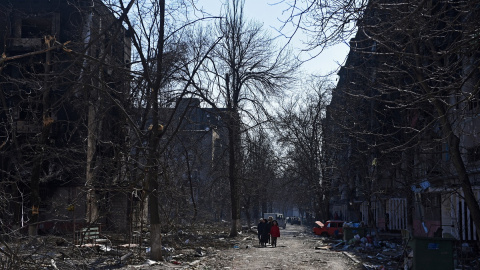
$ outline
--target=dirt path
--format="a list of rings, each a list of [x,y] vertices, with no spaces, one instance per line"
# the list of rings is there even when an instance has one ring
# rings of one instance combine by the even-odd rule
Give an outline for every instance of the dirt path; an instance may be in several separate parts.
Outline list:
[[[260,247],[257,240],[254,235],[250,235],[230,248],[225,250],[217,250],[215,254],[198,261],[198,264],[192,265],[190,269],[317,269],[344,270],[348,269],[355,270],[363,269],[360,265],[356,264],[342,253],[319,249],[323,245],[322,238],[316,237],[302,226],[296,225],[289,225],[285,230],[281,230],[281,236],[278,240],[277,247]]]

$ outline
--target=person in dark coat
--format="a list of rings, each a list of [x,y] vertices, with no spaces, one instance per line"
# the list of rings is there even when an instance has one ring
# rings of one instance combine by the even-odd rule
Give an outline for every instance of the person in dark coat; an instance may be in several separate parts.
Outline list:
[[[257,226],[257,230],[259,242],[260,247],[261,246],[263,246],[262,243],[262,235],[263,233],[266,229],[266,224],[264,219],[262,218],[261,217]]]
[[[266,224],[267,238],[267,242],[270,243],[271,243],[270,231],[273,223],[273,217],[271,216],[269,216],[267,221]]]
[[[263,219],[263,221],[261,225],[261,229],[259,230],[260,236],[260,243],[262,247],[266,247],[266,245],[269,240],[269,232],[270,228],[267,223],[265,219]]]

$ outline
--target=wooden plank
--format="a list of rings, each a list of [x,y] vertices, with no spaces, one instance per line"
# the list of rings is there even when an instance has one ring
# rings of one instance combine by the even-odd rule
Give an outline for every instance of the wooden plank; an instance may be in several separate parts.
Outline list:
[[[95,227],[91,227],[83,228],[80,230],[76,232],[79,244],[84,245],[85,245],[87,241],[95,245],[98,242],[105,242],[109,240],[107,239],[100,239],[100,228],[96,226]]]

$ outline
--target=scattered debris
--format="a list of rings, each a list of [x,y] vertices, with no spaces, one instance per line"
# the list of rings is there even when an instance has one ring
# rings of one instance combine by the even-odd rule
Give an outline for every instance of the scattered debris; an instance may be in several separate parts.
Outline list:
[[[134,265],[141,268],[151,265],[160,265],[167,268],[194,269],[201,268],[204,261],[215,261],[216,256],[223,254],[227,250],[235,249],[234,254],[246,254],[246,248],[253,251],[258,245],[255,232],[248,236],[228,237],[228,232],[221,228],[211,227],[202,231],[184,229],[168,233],[162,236],[162,252],[165,262],[159,262],[148,260],[151,249],[146,240],[133,244],[126,242],[127,237],[121,235],[107,234],[111,242],[106,243],[82,245],[74,245],[72,240],[67,237],[51,236],[40,236],[33,239],[25,237],[18,241],[9,243],[0,247],[5,254],[15,254],[18,259],[27,258],[34,263],[47,269],[118,269],[130,265]],[[294,232],[290,237],[301,236],[300,243],[310,249],[315,249],[317,254],[330,251],[337,251],[351,257],[353,261],[362,263],[365,269],[385,270],[404,269],[403,263],[407,264],[406,269],[411,269],[412,265],[413,252],[409,249],[404,250],[401,237],[388,239],[369,235],[362,237],[358,235],[347,241],[301,234]],[[480,264],[480,258],[476,250],[467,243],[457,247],[459,251],[455,266],[465,269],[473,269]],[[0,263],[11,266],[15,269],[16,262],[5,261],[7,257],[0,253]],[[307,262],[312,260],[303,258],[299,262]],[[304,253],[296,254],[301,257]]]

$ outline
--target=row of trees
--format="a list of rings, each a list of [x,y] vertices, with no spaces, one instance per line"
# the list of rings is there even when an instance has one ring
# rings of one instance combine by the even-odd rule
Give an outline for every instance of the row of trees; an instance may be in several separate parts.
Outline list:
[[[333,86],[327,79],[320,76],[312,76],[304,82],[304,93],[297,93],[294,99],[281,105],[276,117],[276,133],[279,144],[284,151],[280,151],[282,162],[282,177],[287,180],[285,187],[293,200],[289,203],[298,207],[303,217],[307,213],[318,220],[327,220],[330,216],[329,203],[330,199],[329,195],[330,185],[324,177],[326,167],[326,163],[322,149],[324,144],[324,122],[327,106],[330,102],[331,90]]]
[[[231,236],[235,235],[240,221],[241,198],[243,194],[245,209],[250,209],[250,197],[255,195],[247,181],[254,178],[255,166],[264,163],[269,165],[261,169],[266,176],[275,174],[285,188],[295,179],[295,189],[301,181],[304,190],[309,190],[308,196],[297,196],[307,201],[298,204],[313,208],[319,218],[328,217],[329,186],[326,169],[333,156],[322,156],[322,144],[331,143],[334,148],[346,150],[341,155],[356,152],[359,158],[348,166],[357,168],[362,174],[348,175],[367,195],[378,186],[372,179],[379,181],[393,177],[394,171],[379,171],[380,167],[392,164],[405,175],[403,186],[408,189],[439,164],[433,164],[438,153],[438,144],[447,146],[452,175],[452,187],[460,186],[478,232],[480,213],[463,156],[474,147],[474,142],[464,139],[472,129],[465,129],[465,120],[478,105],[478,58],[476,54],[478,43],[478,22],[476,1],[465,1],[457,3],[429,0],[413,3],[399,2],[395,4],[385,1],[347,1],[339,0],[309,1],[292,2],[292,14],[288,22],[293,22],[301,29],[309,32],[309,49],[324,48],[344,41],[358,29],[359,33],[351,43],[358,59],[348,62],[342,71],[363,80],[364,84],[346,88],[345,95],[347,102],[335,119],[344,133],[354,142],[345,148],[342,141],[325,141],[322,124],[328,99],[325,82],[313,81],[314,97],[298,98],[303,104],[285,105],[274,127],[285,150],[287,161],[280,172],[275,170],[273,161],[265,159],[261,162],[251,163],[246,154],[255,155],[256,151],[270,151],[262,146],[267,136],[261,132],[248,136],[250,128],[270,119],[265,104],[278,94],[284,86],[291,85],[297,66],[287,52],[269,50],[272,40],[264,35],[260,26],[245,22],[241,1],[230,4],[213,29],[217,39],[211,40],[199,34],[207,32],[204,28],[189,32],[183,27],[166,27],[173,35],[164,35],[163,43],[174,37],[190,36],[194,42],[172,42],[172,48],[189,48],[188,44],[204,45],[192,48],[194,57],[184,56],[183,61],[170,84],[181,90],[180,95],[195,95],[213,107],[227,107],[228,114],[229,162],[228,176],[231,195],[232,221]],[[241,152],[243,138],[253,138],[260,143]],[[161,60],[147,70],[160,70],[166,64]],[[155,139],[159,136],[151,136],[153,149],[157,149]],[[157,52],[157,58],[167,54]],[[149,60],[152,56],[138,58]],[[245,176],[252,172],[251,179]],[[163,48],[159,42],[156,48]],[[360,160],[368,160],[366,165]]]

